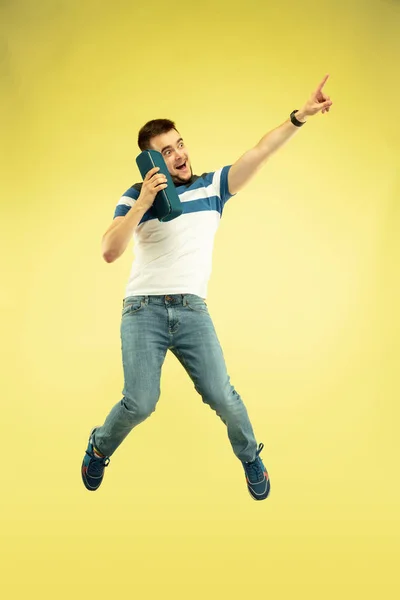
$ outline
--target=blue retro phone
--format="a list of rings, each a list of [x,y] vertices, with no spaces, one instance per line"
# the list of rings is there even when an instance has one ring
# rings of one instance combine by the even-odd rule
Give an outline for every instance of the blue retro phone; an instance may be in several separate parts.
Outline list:
[[[174,184],[163,157],[160,152],[153,150],[145,150],[140,153],[136,159],[137,164],[143,180],[150,169],[155,167],[159,167],[158,173],[164,174],[167,179],[167,187],[159,191],[156,196],[153,205],[158,219],[162,222],[169,221],[181,215],[183,211],[181,203]]]

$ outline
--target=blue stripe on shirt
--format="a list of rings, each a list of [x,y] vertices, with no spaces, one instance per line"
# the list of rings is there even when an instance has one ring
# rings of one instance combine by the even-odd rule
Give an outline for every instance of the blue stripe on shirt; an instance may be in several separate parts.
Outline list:
[[[114,214],[114,218],[124,216],[128,213],[131,207],[131,206],[123,204],[120,204],[116,206]]]
[[[211,197],[190,201],[182,203],[183,209],[183,214],[187,214],[195,212],[212,211],[217,211],[222,216],[223,204],[218,196],[211,196]]]
[[[140,192],[137,190],[132,186],[132,187],[127,190],[123,195],[124,197],[128,197],[132,199],[137,200],[139,196]]]
[[[215,211],[222,215],[223,208],[223,204],[218,196],[212,196],[212,197],[195,200],[182,203],[183,213],[181,214],[188,214],[198,212],[211,211]],[[121,204],[116,207],[114,217],[125,216],[129,211],[131,206]],[[157,218],[151,210],[149,209],[141,219],[140,224],[147,221]]]
[[[215,210],[221,215],[225,204],[233,195],[229,193],[228,182],[228,174],[231,166],[226,166],[221,170],[219,197],[215,195],[207,198],[203,198],[183,203],[183,214],[211,210]],[[204,174],[200,177],[189,187],[184,185],[175,187],[179,196],[185,192],[203,188],[211,185],[215,172]],[[114,214],[114,218],[121,216],[125,216],[129,211],[132,206],[120,204],[116,208]],[[123,197],[127,197],[134,200],[138,199],[140,192],[133,186],[124,193]],[[150,210],[145,213],[140,223],[156,218],[154,212]]]

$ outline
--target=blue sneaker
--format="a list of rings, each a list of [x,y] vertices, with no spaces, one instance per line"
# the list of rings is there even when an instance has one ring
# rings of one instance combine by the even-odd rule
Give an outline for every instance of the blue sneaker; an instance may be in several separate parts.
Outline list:
[[[251,462],[242,462],[245,471],[247,484],[250,495],[256,500],[262,500],[268,497],[270,490],[270,482],[268,473],[259,455],[264,447],[265,446],[261,443],[258,448],[255,460]]]
[[[94,434],[97,428],[94,428],[91,432],[87,449],[83,460],[81,472],[83,482],[86,488],[91,491],[97,490],[102,482],[104,474],[104,470],[110,461],[109,457],[104,456],[99,458],[94,452]]]

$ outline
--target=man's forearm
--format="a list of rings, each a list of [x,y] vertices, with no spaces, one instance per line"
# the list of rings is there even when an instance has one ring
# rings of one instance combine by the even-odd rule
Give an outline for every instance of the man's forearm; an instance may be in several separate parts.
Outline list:
[[[269,157],[295,135],[299,129],[289,119],[277,128],[267,133],[258,143],[258,144],[244,154],[231,168],[228,177],[228,182],[230,193],[234,194],[241,190],[252,178]],[[306,122],[306,118],[301,111],[296,113],[296,118],[300,121]]]
[[[129,242],[132,237],[133,233],[147,209],[142,204],[137,201],[134,205],[124,217],[114,224],[109,229],[104,235],[102,241],[102,252],[104,260],[109,263],[114,261],[123,254]]]
[[[289,119],[275,129],[267,133],[259,142],[256,147],[259,155],[260,165],[275,152],[280,148],[299,131],[300,128],[296,126]],[[299,110],[296,114],[296,119],[302,122],[306,122],[306,118]]]

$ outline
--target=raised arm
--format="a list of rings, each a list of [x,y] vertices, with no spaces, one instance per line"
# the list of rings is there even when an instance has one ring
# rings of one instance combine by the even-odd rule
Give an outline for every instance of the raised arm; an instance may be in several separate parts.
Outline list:
[[[103,236],[102,241],[102,254],[105,261],[109,263],[113,262],[123,254],[135,230],[145,213],[152,205],[158,192],[167,187],[166,178],[162,173],[157,173],[160,167],[155,167],[149,171],[144,179],[140,194],[134,205],[124,217],[116,217]]]
[[[243,188],[272,154],[281,147],[291,138],[295,135],[299,129],[299,125],[294,125],[290,118],[278,127],[268,133],[259,141],[257,145],[249,150],[238,159],[232,166],[228,175],[228,186],[231,194],[235,194]],[[309,117],[313,116],[319,112],[323,113],[328,112],[332,104],[331,98],[323,92],[323,88],[329,76],[330,75],[326,75],[318,86],[312,93],[308,100],[300,110],[295,113],[295,117],[299,123],[305,123]]]

